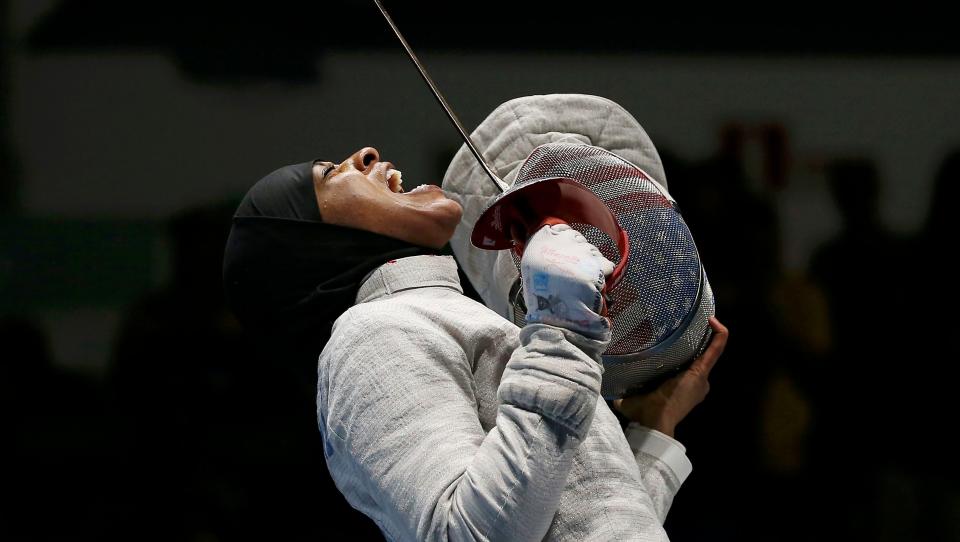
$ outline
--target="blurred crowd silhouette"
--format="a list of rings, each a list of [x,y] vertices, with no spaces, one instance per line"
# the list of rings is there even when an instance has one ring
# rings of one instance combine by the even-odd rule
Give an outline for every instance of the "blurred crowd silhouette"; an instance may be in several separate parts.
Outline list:
[[[829,162],[824,173],[843,222],[841,232],[817,250],[806,273],[784,270],[774,195],[786,165],[768,167],[766,189],[751,188],[743,160],[741,132],[724,130],[719,151],[710,159],[691,164],[662,151],[670,186],[698,243],[718,301],[718,316],[731,330],[732,339],[712,378],[712,395],[679,426],[678,437],[686,446],[695,470],[677,495],[666,526],[673,540],[960,540],[960,477],[957,446],[948,437],[957,370],[947,351],[951,340],[946,272],[950,263],[948,207],[960,181],[960,150],[947,155],[938,174],[924,229],[912,238],[893,235],[880,219],[880,180],[875,164],[863,157],[842,157]],[[173,273],[168,285],[145,295],[127,308],[104,380],[64,371],[52,356],[47,332],[27,315],[10,315],[0,320],[0,339],[6,347],[0,382],[8,461],[0,536],[4,539],[273,540],[378,539],[378,529],[343,500],[327,474],[315,418],[315,365],[273,357],[250,342],[224,304],[221,282],[222,254],[235,202],[190,209],[168,221]]]
[[[842,157],[828,162],[823,173],[842,220],[841,232],[816,250],[806,273],[786,272],[781,264],[775,209],[764,196],[748,190],[736,133],[728,133],[718,157],[700,164],[666,164],[670,184],[697,239],[718,299],[718,315],[730,325],[732,340],[713,376],[711,397],[680,426],[678,436],[687,446],[696,471],[681,489],[666,526],[676,540],[960,540],[960,482],[955,461],[959,449],[949,435],[950,392],[958,372],[948,353],[949,339],[939,331],[950,322],[941,273],[949,259],[946,203],[960,181],[960,150],[947,155],[936,177],[931,207],[922,231],[911,237],[893,235],[880,220],[880,180],[875,164],[863,157]]]

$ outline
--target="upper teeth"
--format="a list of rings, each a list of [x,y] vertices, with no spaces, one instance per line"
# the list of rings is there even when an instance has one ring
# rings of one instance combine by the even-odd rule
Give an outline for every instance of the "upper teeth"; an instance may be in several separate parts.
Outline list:
[[[396,191],[402,191],[402,172],[398,170],[394,169],[388,169],[386,173],[386,178],[388,186],[392,191],[394,189],[394,185],[393,181],[395,181]]]

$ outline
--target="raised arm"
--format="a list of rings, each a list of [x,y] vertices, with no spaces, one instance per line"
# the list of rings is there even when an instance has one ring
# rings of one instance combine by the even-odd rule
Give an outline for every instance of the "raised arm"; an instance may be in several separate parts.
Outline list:
[[[385,321],[342,318],[337,327],[368,330],[377,340],[363,340],[363,334],[334,333],[342,339],[328,346],[322,359],[318,406],[330,473],[352,505],[375,520],[390,540],[541,540],[551,524],[576,449],[589,429],[599,393],[601,368],[595,357],[605,344],[548,325],[532,325],[521,330],[521,345],[511,356],[501,379],[496,426],[486,435],[479,423],[476,400],[469,384],[470,364],[453,339],[426,335],[409,322],[381,327]]]
[[[477,342],[466,325],[450,326],[455,311],[468,301],[446,289],[415,289],[352,309],[339,320],[320,360],[318,411],[330,473],[350,503],[376,521],[388,538],[407,540],[542,540],[556,513],[577,448],[587,435],[598,403],[602,368],[598,360],[609,339],[609,322],[597,314],[605,269],[612,266],[573,229],[548,227],[529,241],[523,262],[530,267],[549,306],[541,306],[520,333],[520,345],[512,353],[496,343],[488,348],[509,356],[497,392],[496,425],[486,434],[480,424],[471,362],[463,347]]]

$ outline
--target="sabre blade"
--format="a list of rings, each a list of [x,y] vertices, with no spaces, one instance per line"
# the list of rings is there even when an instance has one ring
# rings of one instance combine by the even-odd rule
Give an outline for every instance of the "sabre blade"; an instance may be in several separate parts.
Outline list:
[[[401,43],[412,61],[438,101],[470,150],[486,173],[501,193],[505,191],[507,187],[506,183],[499,178],[488,164],[475,146],[459,120],[446,101],[420,61],[400,32],[398,28],[380,1],[374,0],[378,8]]]

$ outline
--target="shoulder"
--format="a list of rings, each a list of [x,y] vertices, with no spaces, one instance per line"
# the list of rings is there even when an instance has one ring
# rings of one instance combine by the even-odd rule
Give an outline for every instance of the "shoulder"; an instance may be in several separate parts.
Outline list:
[[[363,324],[370,325],[392,323],[394,329],[438,324],[446,328],[462,327],[466,325],[470,327],[509,328],[514,326],[484,305],[451,288],[435,287],[422,287],[400,291],[378,299],[353,306],[338,319],[334,326]]]
[[[371,330],[376,330],[378,336],[387,339],[394,337],[401,338],[408,333],[424,326],[426,322],[435,318],[433,314],[446,308],[457,300],[439,300],[421,295],[406,295],[407,291],[355,305],[346,311],[333,323],[332,336],[349,342],[368,340]],[[411,289],[411,293],[420,291]]]
[[[477,352],[493,348],[511,350],[518,344],[519,329],[486,307],[454,290],[441,288],[422,288],[399,292],[383,298],[356,305],[344,313],[334,324],[330,338],[321,356],[321,364],[336,360],[363,357],[366,364],[386,354],[396,364],[403,358],[408,360],[445,359],[449,362],[451,357],[472,359]]]
[[[321,362],[341,361],[349,359],[362,364],[376,363],[378,359],[389,358],[394,365],[408,360],[414,362],[439,355],[448,356],[457,350],[451,331],[457,324],[448,312],[456,303],[457,299],[438,299],[420,294],[412,296],[403,291],[393,295],[353,306],[334,322],[330,338],[321,356]]]
[[[332,358],[355,357],[362,354],[366,357],[377,354],[380,346],[401,341],[416,324],[411,321],[411,315],[396,307],[383,306],[377,303],[366,303],[349,308],[334,322],[329,339],[321,355],[321,360]]]

